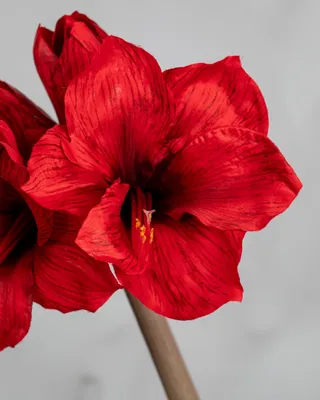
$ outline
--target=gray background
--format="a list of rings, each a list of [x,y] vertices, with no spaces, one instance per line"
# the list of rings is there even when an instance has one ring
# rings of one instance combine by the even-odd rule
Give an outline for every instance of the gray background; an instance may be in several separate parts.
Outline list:
[[[245,291],[243,304],[229,304],[210,316],[191,322],[171,322],[172,327],[203,400],[318,400],[320,396],[319,361],[320,357],[319,284],[320,275],[317,240],[319,228],[319,156],[320,96],[319,92],[320,52],[320,2],[301,0],[194,1],[178,0],[95,0],[52,0],[1,0],[0,19],[1,78],[16,86],[52,114],[52,108],[34,69],[31,51],[34,33],[39,22],[51,28],[58,17],[76,9],[88,14],[109,32],[141,45],[155,55],[163,68],[203,61],[212,62],[231,54],[241,54],[245,69],[256,79],[265,95],[269,107],[271,122],[270,136],[284,153],[304,183],[303,191],[289,210],[275,220],[262,232],[247,235],[240,270]],[[35,306],[31,330],[25,341],[13,350],[9,349],[0,354],[0,400],[96,400],[115,399],[160,400],[165,398],[149,356],[123,292],[118,292],[96,315],[80,312],[65,316]]]

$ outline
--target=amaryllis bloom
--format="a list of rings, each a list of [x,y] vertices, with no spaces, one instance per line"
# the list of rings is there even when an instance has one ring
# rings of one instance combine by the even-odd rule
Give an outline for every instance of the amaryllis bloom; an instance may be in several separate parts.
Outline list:
[[[34,44],[34,58],[37,69],[41,79],[54,106],[60,122],[65,123],[64,106],[64,98],[65,92],[71,80],[89,65],[93,57],[100,48],[102,41],[107,35],[97,24],[84,15],[76,12],[71,15],[66,15],[59,19],[53,32],[41,26],[38,29]]]
[[[13,347],[22,340],[28,331],[30,325],[33,300],[49,308],[54,308],[64,312],[82,309],[94,311],[105,302],[119,286],[106,264],[93,259],[77,246],[74,241],[82,222],[79,218],[52,212],[44,209],[20,189],[29,177],[26,165],[33,145],[54,122],[22,94],[5,83],[0,82],[0,350],[9,346]]]
[[[228,301],[241,301],[243,292],[237,269],[241,253],[241,241],[245,231],[261,230],[274,217],[284,211],[295,198],[301,187],[300,181],[279,150],[267,137],[268,119],[265,102],[256,84],[242,68],[239,57],[228,57],[214,64],[197,64],[162,72],[155,59],[144,50],[114,36],[108,36],[88,68],[71,81],[65,96],[66,126],[56,126],[47,132],[35,146],[28,166],[31,176],[24,189],[31,197],[47,208],[86,218],[75,242],[90,255],[100,261],[113,263],[118,281],[145,305],[156,312],[175,319],[193,319],[210,313]]]

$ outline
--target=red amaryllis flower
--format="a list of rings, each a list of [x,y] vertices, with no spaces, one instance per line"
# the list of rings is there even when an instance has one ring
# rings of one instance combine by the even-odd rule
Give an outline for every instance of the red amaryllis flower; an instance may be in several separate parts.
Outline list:
[[[97,24],[84,15],[76,12],[71,15],[66,15],[59,19],[53,32],[43,27],[39,26],[36,36],[34,46],[34,58],[37,69],[41,79],[54,106],[60,122],[65,123],[64,106],[64,98],[65,92],[71,80],[89,65],[93,57],[98,51],[103,40],[107,35]]]
[[[78,247],[74,242],[82,221],[78,218],[45,210],[20,189],[29,177],[26,164],[34,144],[46,130],[54,125],[53,121],[18,91],[0,81],[0,350],[9,346],[13,347],[24,338],[30,326],[32,302],[36,301],[46,307],[58,309],[65,312],[82,308],[94,311],[109,298],[119,286],[105,263],[94,260]]]
[[[237,270],[241,252],[241,241],[233,230],[246,231],[259,230],[289,206],[301,188],[301,183],[278,149],[266,136],[268,125],[267,108],[258,87],[242,68],[238,57],[229,57],[214,64],[198,64],[162,72],[154,58],[142,49],[113,36],[108,36],[88,68],[71,82],[65,96],[66,126],[57,126],[46,133],[34,148],[29,164],[31,177],[24,190],[43,206],[77,215],[87,216],[75,242],[97,260],[113,263],[117,277],[123,286],[147,306],[158,313],[177,319],[192,319],[208,314],[230,300],[241,301],[242,291]]]

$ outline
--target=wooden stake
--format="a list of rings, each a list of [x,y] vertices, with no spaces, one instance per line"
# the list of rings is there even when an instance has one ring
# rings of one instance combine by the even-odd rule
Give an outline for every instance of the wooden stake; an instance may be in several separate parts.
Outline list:
[[[147,308],[136,298],[126,291],[126,293],[136,318],[157,370],[165,391],[169,400],[199,400],[199,397],[194,386],[167,321],[165,317],[157,314]]]

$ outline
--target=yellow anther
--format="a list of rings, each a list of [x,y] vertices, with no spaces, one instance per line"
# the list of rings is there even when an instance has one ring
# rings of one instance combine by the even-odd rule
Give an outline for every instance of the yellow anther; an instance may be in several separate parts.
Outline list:
[[[143,245],[144,244],[146,240],[146,228],[143,224],[140,228],[140,236],[142,240]]]
[[[150,232],[149,243],[151,244],[153,242],[154,238],[154,228],[151,228]]]
[[[137,230],[138,228],[141,239],[143,245],[146,242],[147,238],[147,229],[145,225],[141,225],[141,221],[137,218],[136,219],[136,228]],[[151,228],[149,232],[149,241],[150,245],[153,241],[154,239],[154,228]],[[150,217],[151,219],[151,215],[150,213]]]

